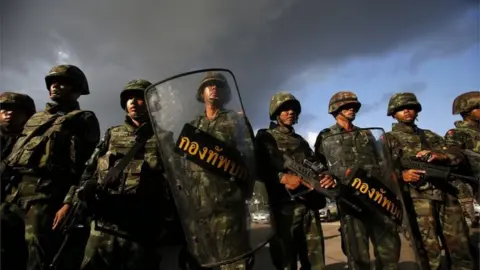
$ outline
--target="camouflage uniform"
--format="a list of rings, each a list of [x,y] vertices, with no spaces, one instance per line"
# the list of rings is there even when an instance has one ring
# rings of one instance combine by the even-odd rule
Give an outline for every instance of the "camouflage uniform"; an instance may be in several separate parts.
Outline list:
[[[340,214],[342,235],[348,259],[348,264],[350,269],[370,269],[369,238],[372,242],[376,259],[375,262],[375,269],[398,269],[401,242],[394,223],[386,220],[383,224],[378,222],[372,223],[367,219],[355,216],[353,211],[341,202],[337,202]],[[342,143],[342,147],[337,149],[339,155],[343,155],[347,161],[349,156],[352,164],[344,164],[345,169],[355,164],[372,164],[376,163],[371,156],[360,155],[361,151],[368,153],[372,150],[358,151],[351,151],[355,148],[353,133],[344,133]],[[329,104],[329,113],[335,116],[345,105],[355,104],[360,110],[361,105],[356,95],[351,92],[338,92],[331,97]],[[317,137],[315,145],[315,154],[320,158],[328,149],[324,149],[323,141],[326,136],[333,134],[337,134],[347,131],[337,123],[328,128],[321,131]],[[364,134],[368,140],[369,135],[366,131]],[[358,130],[358,127],[353,126],[353,131]],[[332,145],[332,149],[338,145]]]
[[[480,127],[478,119],[476,123],[472,121],[457,121],[454,123],[456,128],[448,130],[445,137],[446,144],[448,147],[453,146],[470,150],[480,155]],[[479,220],[475,215],[472,201],[473,201],[476,196],[478,199],[478,185],[472,185],[469,183],[459,181],[456,183],[459,190],[459,200],[466,216],[469,217],[472,222],[472,226],[478,226]],[[473,91],[459,95],[453,102],[452,115],[463,114],[467,114],[476,109],[480,108],[480,91]],[[469,167],[464,170],[470,170],[472,175],[480,176],[480,158],[468,157]],[[478,244],[477,246],[472,247],[475,261],[478,263],[479,252],[478,251]],[[470,230],[470,237],[472,244],[476,242],[475,234],[473,230]]]
[[[52,229],[53,221],[57,211],[62,207],[65,196],[72,185],[78,184],[85,162],[91,154],[99,139],[99,124],[94,112],[80,110],[78,102],[67,104],[47,103],[45,110],[36,113],[28,120],[7,161],[8,167],[16,173],[15,185],[6,197],[6,201],[15,204],[25,213],[26,231],[26,237],[29,248],[28,269],[43,269],[50,261],[57,250],[60,239],[60,234]],[[87,79],[81,70],[74,66],[68,65],[62,65],[52,68],[45,79],[48,90],[52,79],[59,77],[68,78],[74,87],[84,95],[89,95]],[[70,261],[70,267],[74,264]]]
[[[93,210],[95,214],[85,252],[82,269],[158,269],[160,264],[160,255],[158,251],[160,244],[165,245],[176,235],[183,243],[183,234],[174,233],[180,226],[171,197],[168,184],[164,177],[161,159],[154,136],[148,139],[143,149],[139,150],[123,171],[122,177],[111,182],[105,182],[104,178],[108,172],[135,144],[135,133],[138,128],[133,123],[131,118],[127,116],[124,124],[109,128],[104,137],[95,150],[82,177],[82,182],[95,181],[104,194],[95,206]],[[126,110],[127,94],[136,92],[143,96],[144,91],[151,83],[144,80],[132,80],[126,84],[121,94],[121,107]]]
[[[448,130],[445,136],[446,146],[456,146],[462,149],[468,149],[480,154],[480,126],[478,123],[467,121],[457,121],[454,123],[456,128]],[[453,103],[453,107],[452,114],[455,115],[468,113],[474,109],[480,108],[480,91],[475,91],[466,93],[465,93],[457,97]],[[477,190],[478,186],[473,187],[469,184],[464,182],[459,182],[455,184],[459,187],[459,200],[464,210],[465,215],[473,221],[475,217],[472,201],[474,197],[473,190]],[[471,162],[471,166],[479,166],[472,161]]]
[[[31,117],[36,111],[35,104],[32,98],[25,94],[10,92],[5,92],[0,95],[0,106],[12,106],[24,111],[26,113],[27,119]],[[0,130],[0,139],[1,151],[0,160],[4,160],[10,153],[14,144],[18,138],[19,134],[15,132],[14,134],[9,133],[2,128]]]
[[[28,251],[25,242],[25,226],[21,211],[15,204],[8,203],[2,203],[0,207],[0,226],[2,239],[1,248],[1,269],[26,269],[26,263],[28,255]],[[32,116],[36,110],[34,102],[28,95],[11,92],[5,92],[0,95],[0,109],[3,110],[17,109],[25,112],[26,120]],[[2,125],[0,132],[1,162],[3,162],[11,152],[13,146],[17,140],[21,130],[4,130]],[[1,194],[1,201],[3,202],[5,193],[5,188],[8,184],[10,174],[2,169],[0,172],[2,177]],[[25,125],[22,122],[21,126]]]
[[[205,210],[200,215],[208,216],[209,221],[198,230],[217,236],[219,242],[212,245],[218,247],[224,246],[229,248],[223,250],[225,257],[232,258],[238,253],[242,254],[246,251],[251,249],[247,240],[248,236],[246,218],[245,199],[241,198],[252,191],[251,183],[240,183],[227,181],[193,163],[189,163],[186,172],[196,183],[188,188],[197,196],[191,196],[195,204]],[[228,103],[231,98],[231,91],[226,79],[222,74],[210,71],[201,82],[196,95],[198,101],[203,102],[203,92],[206,85],[213,82],[222,84],[222,98],[219,110],[213,119],[208,119],[206,114],[200,115],[194,120],[190,124],[231,146],[245,153],[253,152],[253,131],[247,119],[240,113],[222,108],[222,105]],[[253,258],[247,258],[233,263],[219,266],[220,270],[247,269],[253,269]],[[199,267],[195,260],[190,258],[185,262],[184,269],[207,269]],[[190,224],[188,230],[192,232],[197,230],[199,224]],[[243,147],[250,148],[250,151],[242,151]],[[192,253],[201,253],[201,251],[193,250]],[[245,160],[252,160],[252,157],[245,157]]]
[[[427,259],[431,269],[438,269],[441,263],[441,247],[439,238],[441,239],[451,260],[453,269],[473,269],[472,255],[469,251],[468,229],[458,199],[451,195],[441,191],[430,184],[417,188],[409,187],[409,193],[412,200],[424,248],[427,255]],[[414,157],[420,150],[431,150],[447,154],[452,164],[459,164],[463,155],[454,149],[447,149],[445,142],[442,137],[429,130],[420,129],[415,125],[411,126],[400,122],[392,125],[392,131],[386,134],[393,154],[397,156]],[[397,93],[392,96],[389,102],[387,116],[392,116],[400,109],[407,106],[415,107],[418,114],[423,109],[413,93]]]
[[[273,263],[276,269],[297,269],[297,258],[301,261],[302,269],[325,269],[324,240],[318,209],[325,207],[325,199],[319,195],[315,206],[297,201],[292,200],[285,187],[280,181],[283,176],[284,170],[281,157],[276,154],[279,150],[292,156],[296,160],[301,161],[308,159],[312,161],[316,159],[308,143],[299,135],[293,129],[271,122],[270,128],[258,131],[255,141],[258,162],[262,169],[258,173],[266,185],[271,208],[272,222],[276,233],[270,242],[270,252]],[[300,114],[301,107],[299,102],[292,94],[281,92],[273,96],[270,105],[270,120],[276,121],[281,106],[286,103],[293,103],[298,109],[297,113]],[[269,164],[265,160],[270,160]]]

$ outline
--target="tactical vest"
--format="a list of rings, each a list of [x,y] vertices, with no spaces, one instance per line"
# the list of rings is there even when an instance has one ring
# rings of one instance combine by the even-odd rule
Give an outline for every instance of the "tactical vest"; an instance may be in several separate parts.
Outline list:
[[[237,147],[238,142],[242,141],[245,136],[245,128],[240,121],[240,117],[238,113],[230,110],[221,110],[216,118],[212,120],[208,120],[204,115],[198,117],[193,121],[190,124],[226,143],[233,147]]]
[[[425,135],[425,139],[429,145],[425,145],[422,141],[420,135],[414,133],[410,133],[401,131],[392,131],[387,133],[395,137],[400,143],[401,151],[402,151],[401,155],[405,157],[415,157],[418,152],[422,150],[434,150],[439,148],[441,146],[435,145],[431,145],[432,143],[428,141],[429,136]],[[414,188],[411,185],[409,189],[412,198],[422,198],[439,201],[443,200],[443,192],[430,184],[428,184],[418,189]],[[422,130],[424,134],[429,131]]]
[[[309,157],[307,153],[311,152],[308,143],[304,140],[297,134],[293,134],[289,133],[290,134],[281,133],[280,131],[276,131],[272,129],[265,130],[275,139],[279,150],[294,158],[296,161],[301,162],[308,157]]]
[[[271,127],[268,129],[260,129],[257,134],[258,138],[263,133],[268,133],[275,141],[278,150],[293,158],[295,160],[301,164],[304,160],[313,156],[313,153],[308,144],[300,135],[293,133],[284,133],[280,130],[282,127]],[[278,205],[282,205],[288,202],[294,202],[286,190],[284,185],[280,183],[278,173],[275,168],[275,171],[263,171],[267,174],[264,174],[267,190],[269,202],[272,207],[277,207]],[[273,156],[275,157],[267,157],[274,159],[282,159],[282,157]],[[303,207],[302,204],[297,204],[298,207]],[[260,168],[264,170],[266,168]]]
[[[471,140],[464,141],[466,148],[475,152],[480,153],[480,133],[479,131],[472,128],[464,127],[458,127],[454,129],[454,130],[463,134]]]
[[[330,170],[339,177],[345,174],[345,172],[348,168],[352,168],[355,164],[362,165],[365,169],[369,169],[377,165],[382,160],[376,160],[376,150],[372,140],[376,139],[370,134],[368,130],[355,130],[352,132],[342,132],[335,124],[322,134],[323,150],[325,156],[330,163],[332,163]],[[340,180],[346,184],[345,179]]]
[[[464,140],[466,150],[470,150],[474,153],[465,153],[468,159],[468,164],[469,162],[471,172],[473,176],[480,177],[480,132],[474,128],[462,127],[456,127],[455,131],[460,133],[469,140]]]
[[[154,172],[161,172],[161,163],[155,136],[153,136],[146,142],[144,151],[140,150],[134,158],[129,163],[123,171],[123,176],[117,183],[106,183],[102,181],[111,167],[115,166],[126,153],[132,148],[135,143],[135,132],[133,128],[129,127],[125,125],[114,127],[109,130],[110,138],[107,153],[98,159],[97,167],[97,171],[99,183],[107,187],[111,193],[135,193],[138,185],[142,177],[147,177]],[[122,182],[124,182],[124,186],[122,187]]]
[[[52,114],[45,111],[38,112],[31,117],[27,122],[8,159],[8,165],[20,172],[29,173],[34,173],[47,171],[56,173],[63,172],[71,173],[73,168],[74,160],[74,145],[72,142],[72,135],[71,128],[76,126],[74,122],[76,118],[86,111],[80,110],[74,110],[64,115]]]

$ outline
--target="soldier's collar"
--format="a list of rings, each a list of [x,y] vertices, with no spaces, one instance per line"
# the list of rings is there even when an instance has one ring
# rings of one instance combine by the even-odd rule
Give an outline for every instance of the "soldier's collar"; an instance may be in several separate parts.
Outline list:
[[[219,108],[216,113],[214,118],[211,120],[213,120],[220,116],[220,115],[228,113],[228,110],[227,110],[223,108]],[[207,115],[205,110],[203,113],[203,117],[207,118]]]
[[[21,131],[17,132],[7,132],[3,131],[0,127],[0,137],[9,137],[14,138],[18,137],[21,133]]]
[[[475,123],[470,122],[461,120],[454,122],[455,127],[460,128],[467,128],[480,129],[480,125]]]
[[[334,127],[340,132],[345,132],[346,130],[346,129],[342,127],[342,126],[337,123],[335,123]],[[352,124],[352,131],[357,130],[358,128],[358,127]]]
[[[392,126],[392,131],[400,131],[408,133],[412,133],[413,134],[417,133],[419,129],[415,124],[411,126],[403,123],[393,123]]]
[[[273,122],[271,122],[270,127],[272,129],[274,129],[281,133],[286,134],[291,134],[295,133],[295,129],[293,127],[289,128],[286,127]]]
[[[131,118],[127,115],[125,118],[125,126],[129,132],[135,132],[139,127],[136,126],[133,122]]]
[[[65,105],[63,104],[61,105],[55,102],[48,102],[46,105],[46,111],[51,114],[66,114],[74,110],[76,110],[80,109],[80,107],[78,101],[74,101],[74,102]]]

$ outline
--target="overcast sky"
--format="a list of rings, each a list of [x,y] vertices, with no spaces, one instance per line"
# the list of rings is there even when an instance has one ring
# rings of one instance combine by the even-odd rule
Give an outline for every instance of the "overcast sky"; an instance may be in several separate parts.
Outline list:
[[[361,126],[380,126],[389,130],[392,119],[386,116],[387,102],[392,93],[399,91],[414,91],[425,108],[419,118],[419,125],[433,130],[443,135],[456,118],[451,115],[451,104],[455,96],[463,92],[480,88],[480,61],[479,0],[364,0],[309,1],[279,0],[232,1],[217,0],[191,1],[184,0],[164,1],[46,1],[1,0],[0,5],[1,20],[0,91],[19,91],[30,94],[36,101],[37,109],[43,109],[48,96],[43,77],[56,63],[71,63],[79,66],[88,77],[91,94],[80,99],[82,108],[95,111],[103,129],[122,123],[123,113],[119,105],[119,94],[123,85],[131,79],[142,78],[155,82],[180,72],[203,68],[220,67],[231,69],[236,75],[247,114],[256,129],[268,126],[268,107],[271,96],[281,90],[290,91],[302,101],[303,110],[297,131],[312,142],[319,131],[332,124],[334,119],[327,114],[328,101],[335,92],[348,89],[357,93],[364,106],[356,122]]]

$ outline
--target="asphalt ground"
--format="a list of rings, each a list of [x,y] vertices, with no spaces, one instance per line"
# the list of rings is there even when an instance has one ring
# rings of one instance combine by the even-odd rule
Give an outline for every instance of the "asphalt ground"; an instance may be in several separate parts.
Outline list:
[[[338,221],[334,222],[326,222],[322,223],[325,238],[326,256],[326,270],[333,270],[346,269],[346,258],[342,251],[340,235],[338,229],[340,225]],[[267,243],[267,245],[258,250],[255,254],[255,261],[254,270],[275,270],[271,262]],[[399,265],[399,269],[404,270],[409,270],[414,269],[411,262],[413,261],[414,255],[408,247],[409,243],[404,238],[401,246],[403,246]],[[162,262],[161,269],[178,269],[178,261],[177,250],[166,250]],[[479,246],[480,242],[480,228],[472,229],[473,239]],[[374,258],[372,246],[370,244],[370,250],[371,258]]]

